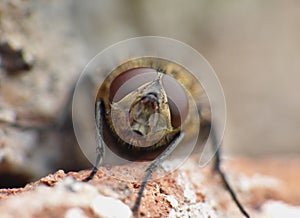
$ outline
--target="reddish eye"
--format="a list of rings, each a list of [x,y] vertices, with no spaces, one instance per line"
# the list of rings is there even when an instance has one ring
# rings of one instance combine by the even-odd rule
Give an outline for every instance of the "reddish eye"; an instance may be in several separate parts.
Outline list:
[[[126,71],[117,76],[112,82],[110,86],[109,94],[109,98],[111,102],[117,102],[119,101],[131,92],[135,90],[146,83],[153,81],[157,75],[157,70],[152,68],[135,68]],[[188,113],[188,107],[189,105],[188,98],[185,91],[181,85],[179,84],[177,80],[170,76],[164,74],[162,81],[164,89],[167,95],[171,116],[171,122],[174,128],[179,127],[186,118]]]
[[[163,78],[163,85],[165,90],[168,97],[168,101],[171,114],[171,122],[173,126],[175,128],[180,126],[185,120],[188,114],[189,106],[188,96],[187,96],[186,92],[176,79],[170,76],[166,75]]]
[[[135,90],[144,84],[150,82],[154,80],[157,74],[157,70],[150,68],[135,68],[126,71],[117,76],[112,82],[110,86],[109,98],[110,100],[116,102],[120,100],[124,97],[131,92]],[[130,82],[126,82],[129,81],[132,77],[136,77]]]

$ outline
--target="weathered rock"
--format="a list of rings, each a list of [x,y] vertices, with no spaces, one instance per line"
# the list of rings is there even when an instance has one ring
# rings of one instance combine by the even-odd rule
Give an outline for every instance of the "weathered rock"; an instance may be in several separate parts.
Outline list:
[[[138,191],[140,186],[140,182],[133,182],[123,181],[112,177],[111,173],[117,170],[126,173],[140,169],[132,169],[135,165],[126,165],[124,166],[116,166],[109,169],[101,168],[93,180],[88,183],[80,182],[88,175],[88,171],[64,173],[62,170],[43,178],[36,182],[27,185],[23,188],[15,189],[0,189],[0,209],[1,217],[77,217],[129,217]],[[218,175],[212,172],[210,166],[203,168],[199,167],[195,157],[189,160],[179,169],[164,178],[149,182],[146,188],[139,212],[140,217],[218,217],[241,217],[240,213],[227,192],[224,188]],[[300,191],[299,187],[293,187],[294,180],[300,176],[294,170],[298,169],[300,162],[299,158],[288,161],[284,159],[235,159],[226,161],[224,165],[229,180],[236,192],[240,200],[252,217],[282,217],[289,213],[289,218],[300,217],[300,195],[295,195]],[[267,166],[273,166],[274,162],[283,166],[274,171]],[[286,177],[282,180],[281,175],[288,174],[293,171],[294,177]],[[114,208],[113,210],[107,208]]]

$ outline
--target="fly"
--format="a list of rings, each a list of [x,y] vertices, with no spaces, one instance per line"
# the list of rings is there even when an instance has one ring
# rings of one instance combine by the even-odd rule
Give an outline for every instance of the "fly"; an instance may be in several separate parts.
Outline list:
[[[133,209],[134,214],[137,214],[142,198],[143,192],[153,172],[180,144],[185,137],[192,137],[199,133],[200,129],[208,127],[215,138],[214,129],[210,122],[210,115],[206,116],[201,116],[201,112],[205,106],[198,102],[191,104],[191,99],[195,96],[200,96],[203,91],[196,82],[197,80],[183,67],[168,60],[154,57],[143,57],[127,61],[120,65],[106,77],[103,83],[100,87],[95,102],[95,115],[98,139],[97,150],[99,151],[95,165],[89,176],[83,180],[88,181],[92,179],[98,170],[98,166],[102,161],[104,153],[103,142],[117,155],[125,159],[132,161],[152,161],[147,168],[136,200]],[[234,201],[244,216],[249,217],[227,180],[224,173],[220,168],[220,151],[218,150],[215,157],[215,169],[220,175],[226,188]],[[200,121],[195,123],[195,114],[200,112]],[[200,138],[207,139],[205,135]],[[204,131],[205,134],[210,131]]]

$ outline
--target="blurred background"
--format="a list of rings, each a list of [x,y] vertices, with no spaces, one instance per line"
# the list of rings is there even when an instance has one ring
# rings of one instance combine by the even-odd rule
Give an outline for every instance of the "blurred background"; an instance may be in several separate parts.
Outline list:
[[[200,52],[209,62],[215,70],[223,87],[227,104],[227,124],[224,140],[223,150],[230,155],[262,156],[269,155],[300,155],[300,87],[300,1],[292,0],[283,1],[277,0],[238,0],[223,1],[219,0],[192,0],[186,1],[174,0],[156,1],[134,0],[119,0],[111,1],[97,0],[83,1],[77,0],[27,1],[15,0],[0,2],[0,40],[7,43],[17,50],[22,50],[24,60],[32,63],[32,69],[26,72],[11,73],[2,65],[0,76],[0,171],[2,178],[21,174],[23,176],[25,170],[30,178],[37,178],[60,168],[73,170],[91,166],[76,158],[79,152],[60,140],[53,139],[53,135],[42,136],[34,131],[24,131],[5,126],[5,122],[21,121],[27,123],[33,120],[39,122],[53,119],[61,111],[73,84],[88,61],[100,51],[112,44],[131,37],[150,35],[170,37],[186,43]],[[65,162],[58,162],[64,159],[66,154],[70,156]]]

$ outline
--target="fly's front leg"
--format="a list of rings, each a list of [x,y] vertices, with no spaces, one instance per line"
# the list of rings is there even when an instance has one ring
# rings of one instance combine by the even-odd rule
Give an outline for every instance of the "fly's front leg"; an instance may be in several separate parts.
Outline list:
[[[95,163],[93,168],[89,176],[82,180],[85,182],[90,181],[94,177],[98,170],[99,165],[101,162],[103,158],[104,152],[104,148],[102,139],[103,133],[103,126],[102,126],[104,114],[105,113],[103,101],[101,99],[97,99],[96,101],[95,108],[95,113],[96,127],[96,131],[97,155]]]
[[[241,203],[238,199],[236,194],[231,186],[228,181],[226,177],[225,172],[222,171],[221,166],[221,155],[220,148],[217,147],[217,137],[216,132],[213,125],[211,126],[212,142],[213,146],[216,151],[215,158],[214,166],[214,170],[219,173],[220,176],[225,187],[229,193],[231,197],[239,209],[242,214],[247,218],[250,218],[249,214],[247,212]]]
[[[141,186],[139,190],[138,195],[133,208],[132,210],[134,214],[137,214],[141,201],[144,190],[153,172],[174,150],[184,137],[184,132],[180,132],[173,140],[163,153],[160,154],[148,167],[145,172],[146,173],[141,184]]]

